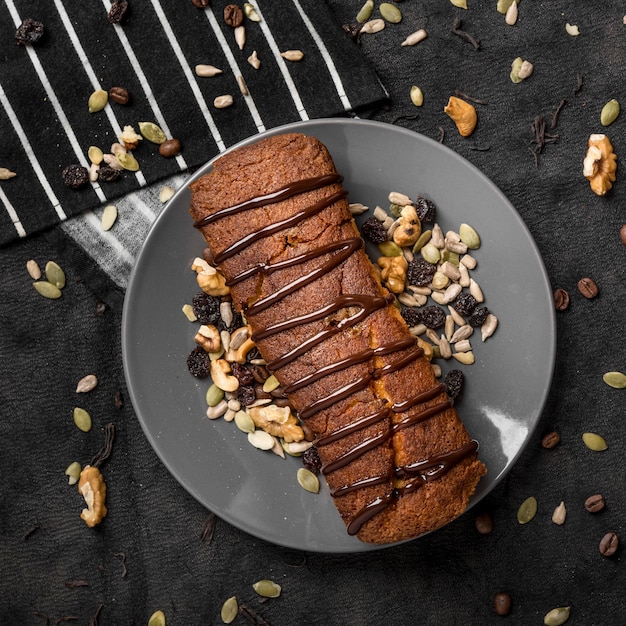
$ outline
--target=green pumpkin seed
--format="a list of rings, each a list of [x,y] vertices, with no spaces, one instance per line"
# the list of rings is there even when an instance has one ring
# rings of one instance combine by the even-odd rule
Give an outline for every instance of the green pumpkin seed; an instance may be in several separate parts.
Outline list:
[[[314,493],[318,493],[320,488],[319,480],[316,475],[309,470],[305,468],[300,468],[297,473],[297,480],[301,487],[307,491]]]
[[[77,483],[79,479],[82,468],[79,462],[73,462],[66,468],[65,473],[69,478],[69,485],[73,485]]]
[[[213,407],[218,405],[224,397],[224,391],[214,384],[213,384],[207,389],[206,396],[206,402],[209,407]]]
[[[108,101],[108,92],[100,89],[93,92],[90,96],[88,102],[88,109],[90,113],[98,112],[105,108]]]
[[[603,374],[603,381],[608,385],[614,388],[618,389],[622,389],[626,388],[626,374],[618,371],[613,371]]]
[[[166,141],[166,136],[162,129],[156,124],[152,122],[139,122],[138,124],[141,135],[146,139],[151,142],[157,144],[161,144]]]
[[[467,9],[467,0],[450,0],[451,4],[458,8]]]
[[[35,281],[33,285],[37,292],[42,296],[49,299],[57,299],[61,297],[62,293],[60,289],[51,283],[47,281]]]
[[[379,11],[382,17],[388,22],[396,24],[401,22],[402,18],[402,14],[398,7],[390,3],[385,2],[380,4]]]
[[[45,272],[46,280],[50,283],[61,289],[65,286],[66,280],[64,272],[60,266],[53,261],[48,261],[45,267]]]
[[[228,624],[232,623],[238,615],[239,609],[237,600],[235,596],[234,596],[227,599],[224,603],[221,610],[221,618],[224,624]]]
[[[234,420],[236,425],[242,432],[249,433],[253,433],[255,430],[255,423],[247,412],[243,410],[240,410],[235,413]]]
[[[461,241],[466,244],[469,249],[477,249],[480,247],[481,243],[480,237],[476,231],[473,227],[464,223],[460,225],[459,234]]]
[[[570,607],[568,606],[566,607],[559,607],[552,610],[547,613],[544,618],[544,626],[560,626],[568,620],[570,616]]]
[[[537,501],[535,497],[531,496],[522,503],[518,509],[517,514],[517,519],[520,524],[525,524],[531,521],[535,516],[537,512]]]
[[[414,245],[412,251],[414,254],[420,251],[423,247],[425,245],[429,242],[432,237],[432,230],[424,230]]]
[[[371,17],[374,7],[374,0],[366,0],[365,4],[362,7],[357,14],[356,21],[361,24],[367,21]]]
[[[402,249],[398,245],[391,241],[385,241],[378,245],[378,248],[382,255],[386,257],[394,257],[403,255]]]
[[[165,614],[160,609],[152,614],[148,621],[148,626],[166,626],[166,621]]]
[[[428,262],[432,264],[437,264],[441,257],[440,250],[430,241],[421,248],[420,252],[423,258]]]
[[[277,378],[274,375],[270,375],[265,381],[262,388],[265,393],[270,393],[279,387],[280,384]]]
[[[270,598],[275,598],[280,596],[281,590],[281,586],[270,580],[264,579],[256,582],[252,585],[255,592],[259,595],[263,597]]]
[[[118,216],[118,211],[116,205],[107,205],[104,209],[101,219],[101,226],[104,231],[109,231],[112,227],[116,221]]]
[[[91,163],[98,165],[103,161],[103,151],[99,147],[95,146],[90,146],[88,150],[88,157]]]
[[[510,78],[513,83],[520,83],[523,79],[519,77],[519,73],[521,69],[524,60],[520,57],[518,57],[512,62],[511,67]]]
[[[83,432],[89,432],[92,427],[92,420],[90,414],[86,410],[79,407],[75,407],[73,411],[73,420],[76,426]]]
[[[419,86],[413,85],[410,90],[410,97],[411,101],[415,106],[420,107],[423,105],[424,100],[424,96],[422,91]]]
[[[612,99],[605,104],[601,112],[600,121],[603,126],[608,126],[614,122],[619,115],[620,111],[620,107],[619,103],[616,99]]]
[[[582,435],[583,442],[590,450],[595,451],[603,451],[609,447],[603,437],[595,433],[587,432]]]
[[[134,156],[130,153],[126,152],[121,153],[117,154],[116,158],[120,164],[123,168],[129,171],[139,171],[139,165]]]

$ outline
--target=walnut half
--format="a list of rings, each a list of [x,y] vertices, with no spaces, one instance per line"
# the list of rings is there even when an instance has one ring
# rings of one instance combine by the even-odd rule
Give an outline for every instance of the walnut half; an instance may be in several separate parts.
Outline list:
[[[583,174],[590,182],[590,186],[592,190],[596,195],[603,196],[612,188],[612,184],[616,179],[617,161],[617,157],[613,150],[613,147],[608,137],[603,134],[593,134],[589,136],[587,152],[583,164]]]
[[[87,507],[82,511],[80,516],[89,527],[93,527],[100,523],[107,513],[107,509],[105,505],[106,493],[106,485],[99,469],[94,466],[87,465],[83,469],[80,474],[78,485],[78,490],[85,500]]]

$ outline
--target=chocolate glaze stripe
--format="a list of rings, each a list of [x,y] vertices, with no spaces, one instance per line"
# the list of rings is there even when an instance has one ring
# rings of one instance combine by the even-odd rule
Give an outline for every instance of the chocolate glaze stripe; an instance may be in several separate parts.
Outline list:
[[[371,372],[344,386],[331,392],[325,397],[319,399],[300,410],[300,415],[302,419],[306,419],[319,412],[345,399],[354,393],[367,387],[373,379],[379,379],[383,374],[388,374],[401,369],[414,360],[424,352],[421,348],[415,347],[411,352],[380,368],[375,369]]]
[[[274,263],[260,263],[242,272],[226,282],[229,288],[257,274],[261,274],[266,276],[282,269],[288,268],[314,259],[325,254],[337,251],[343,251],[338,255],[342,260],[354,251],[363,246],[363,240],[359,237],[355,237],[344,241],[334,242],[321,246],[310,251],[289,259]]]
[[[389,411],[387,407],[384,407],[375,412],[348,424],[336,430],[331,433],[320,438],[315,445],[318,447],[337,441],[348,435],[363,429],[380,421],[388,417]]]
[[[426,420],[443,411],[447,408],[451,406],[450,400],[446,398],[446,400],[425,409],[416,414],[409,416],[391,426],[394,433]]]
[[[380,476],[375,476],[359,480],[354,483],[347,485],[345,485],[331,491],[331,497],[340,497],[358,489],[369,487],[388,482],[392,477],[389,475],[382,475]]]
[[[442,382],[429,389],[415,395],[404,401],[397,402],[392,405],[391,410],[396,413],[401,413],[418,404],[420,404],[434,398],[445,391],[446,387]]]
[[[347,191],[341,190],[330,195],[314,204],[309,206],[290,217],[250,233],[228,247],[214,257],[217,264],[220,264],[243,250],[251,244],[259,240],[288,228],[298,225],[302,221],[320,212],[324,209],[330,206],[339,200],[347,196]]]
[[[390,437],[390,431],[386,430],[362,442],[323,467],[321,472],[326,475],[344,467],[367,452],[377,447]]]
[[[349,523],[347,532],[351,535],[357,534],[363,525],[375,515],[381,512],[395,500],[403,496],[416,491],[428,482],[438,479],[452,469],[455,465],[478,449],[478,444],[474,439],[460,448],[451,452],[435,455],[423,461],[410,465],[411,473],[418,473],[419,478],[394,489],[391,493],[375,498],[358,512]],[[372,479],[372,484],[381,484],[386,477],[379,476]],[[332,495],[339,496],[349,492],[340,493],[340,490],[335,490]],[[397,468],[396,474],[400,471],[406,471],[406,468]],[[434,472],[425,471],[436,467]]]
[[[199,229],[212,223],[220,219],[240,213],[244,211],[283,201],[295,195],[320,188],[332,184],[337,183],[342,181],[342,177],[338,174],[331,174],[327,175],[306,179],[292,183],[272,193],[256,197],[238,204],[220,209],[210,215],[204,217],[194,222],[194,226]]]
[[[311,283],[341,264],[356,250],[363,246],[362,238],[354,238],[344,242],[329,244],[325,246],[321,246],[308,253],[278,264],[267,266],[273,269],[278,265],[285,267],[296,265],[321,255],[339,246],[340,251],[324,263],[307,274],[284,286],[272,294],[260,299],[247,307],[246,311],[250,315],[262,312],[288,295]]]
[[[313,373],[306,376],[285,387],[284,392],[288,395],[293,392],[315,382],[328,375],[339,372],[351,366],[359,364],[368,361],[373,356],[382,356],[400,350],[409,348],[414,346],[417,340],[413,337],[408,337],[373,348],[368,348],[360,352],[318,369]],[[418,354],[413,354],[413,358],[417,358]]]

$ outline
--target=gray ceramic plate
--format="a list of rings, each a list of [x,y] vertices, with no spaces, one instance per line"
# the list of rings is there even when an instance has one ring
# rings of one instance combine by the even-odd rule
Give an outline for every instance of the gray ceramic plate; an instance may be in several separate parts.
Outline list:
[[[539,420],[551,383],[555,353],[555,320],[551,290],[539,252],[524,223],[507,199],[482,173],[456,153],[434,141],[405,129],[370,121],[331,119],[291,124],[248,139],[239,145],[252,143],[263,136],[296,131],[316,136],[329,148],[353,203],[388,206],[387,193],[392,190],[428,196],[438,205],[438,221],[444,230],[457,229],[462,221],[472,224],[481,235],[482,247],[474,254],[480,262],[473,275],[486,294],[486,304],[499,317],[500,325],[494,336],[484,343],[474,335],[475,364],[466,368],[466,389],[459,410],[471,435],[480,441],[480,456],[489,470],[471,501],[474,505],[498,483],[517,460]],[[187,372],[186,358],[193,346],[194,327],[180,311],[198,290],[190,264],[205,246],[202,237],[193,227],[188,211],[190,192],[186,187],[178,191],[152,227],[134,267],[124,305],[122,343],[125,373],[133,405],[147,438],[172,475],[206,507],[236,527],[275,544],[312,551],[341,553],[376,549],[348,535],[325,485],[317,496],[304,491],[295,480],[301,460],[293,458],[283,460],[273,454],[254,449],[233,423],[204,418],[207,383],[196,379]],[[194,175],[194,179],[211,170],[210,162]]]

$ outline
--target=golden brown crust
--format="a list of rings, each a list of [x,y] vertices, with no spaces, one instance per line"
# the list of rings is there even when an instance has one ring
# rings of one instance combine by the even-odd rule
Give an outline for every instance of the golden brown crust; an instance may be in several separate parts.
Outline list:
[[[357,445],[379,435],[386,439],[348,464],[325,476],[331,491],[370,477],[383,477],[377,484],[358,489],[333,499],[346,525],[378,498],[384,499],[408,482],[394,475],[395,468],[457,449],[471,440],[452,406],[417,424],[393,432],[393,425],[447,398],[442,389],[432,398],[398,414],[388,408],[438,384],[428,361],[421,356],[399,370],[372,379],[365,387],[306,419],[308,425],[322,437],[367,415],[379,413],[385,417],[363,429],[318,448],[324,466],[353,449]],[[335,173],[334,163],[320,141],[297,133],[276,136],[218,158],[212,172],[192,184],[191,215],[196,222],[222,209],[275,191],[302,180]],[[474,451],[442,476],[412,492],[389,499],[390,504],[363,524],[356,535],[365,542],[386,543],[411,538],[438,528],[461,514],[485,469]],[[359,236],[345,197],[327,207],[293,226],[253,243],[219,265],[228,280],[257,263],[276,263],[335,242]],[[282,298],[262,312],[245,315],[255,333],[278,322],[309,314],[344,294],[376,296],[388,296],[363,248],[356,250],[337,267]],[[365,316],[357,325],[340,330],[274,373],[284,387],[331,364],[365,350],[407,338],[409,330],[392,303]],[[339,182],[277,202],[220,219],[200,229],[215,257],[250,233],[291,217],[342,188]],[[348,384],[360,380],[408,352],[406,348],[385,356],[375,356],[317,380],[290,394],[291,404],[299,411]],[[232,286],[234,305],[243,310],[329,261],[334,252],[266,275],[259,274]],[[358,311],[359,307],[343,307],[317,321],[308,321],[288,330],[256,341],[261,353],[269,363]]]

